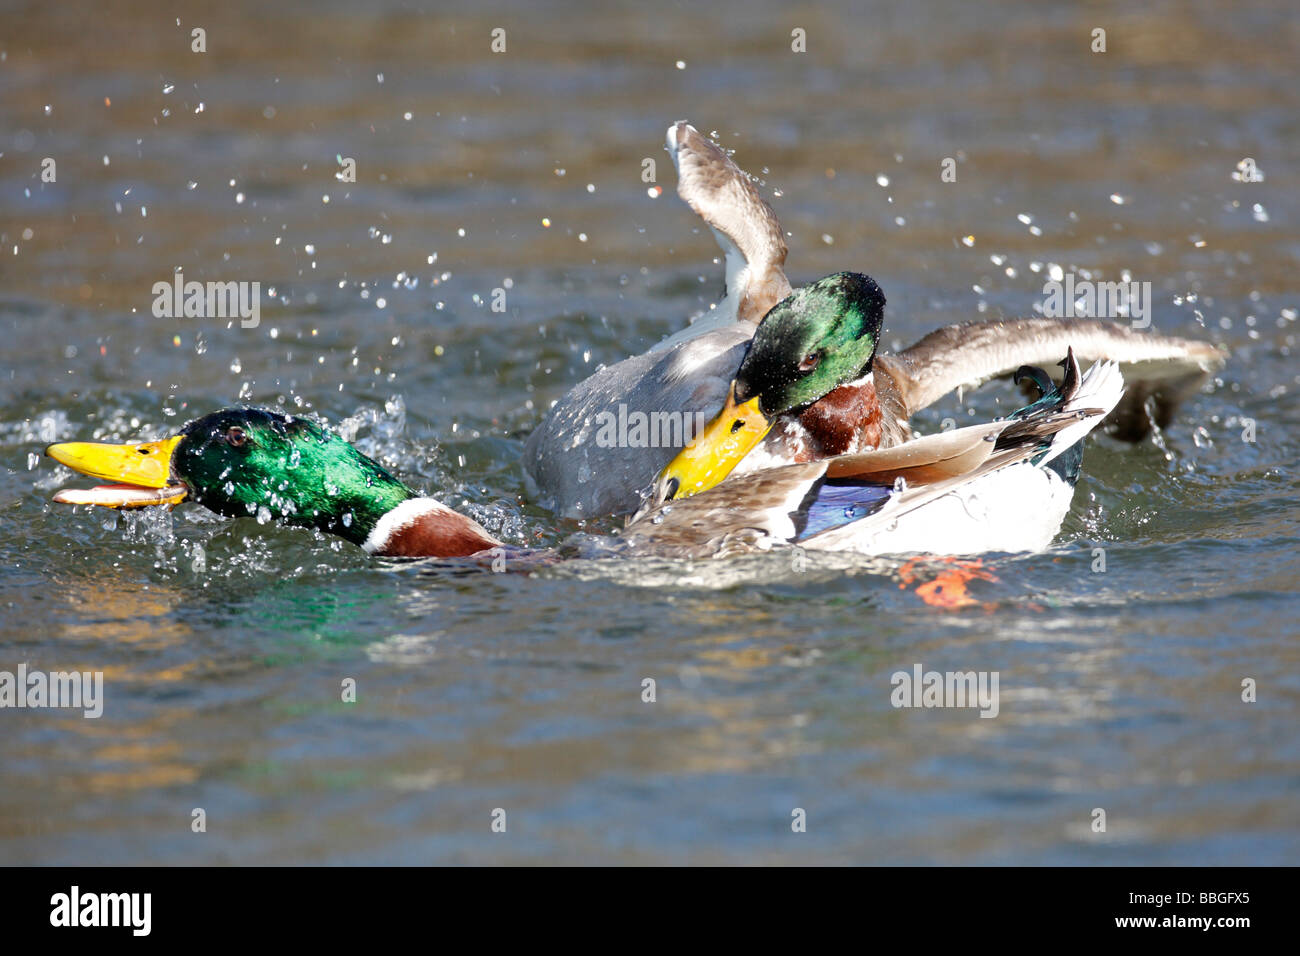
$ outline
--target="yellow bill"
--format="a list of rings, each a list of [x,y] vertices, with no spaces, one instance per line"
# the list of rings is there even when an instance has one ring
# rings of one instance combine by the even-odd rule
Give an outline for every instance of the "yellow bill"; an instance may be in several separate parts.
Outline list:
[[[661,500],[685,498],[710,488],[722,481],[739,463],[751,449],[764,438],[772,426],[772,422],[760,410],[758,396],[740,405],[735,401],[735,385],[733,381],[726,404],[721,413],[706,426],[660,474],[656,485]]]
[[[89,489],[66,489],[55,493],[53,500],[60,503],[94,505],[113,508],[133,508],[163,504],[174,505],[186,497],[187,490],[184,484],[173,481],[171,463],[172,455],[182,435],[160,441],[122,445],[82,442],[60,443],[47,447],[46,454],[72,469],[95,478],[104,479],[113,483]]]

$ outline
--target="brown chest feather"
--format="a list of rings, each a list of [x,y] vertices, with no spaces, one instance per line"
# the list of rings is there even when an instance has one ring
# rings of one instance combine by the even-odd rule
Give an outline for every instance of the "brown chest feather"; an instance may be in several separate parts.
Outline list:
[[[458,557],[471,555],[501,545],[474,522],[455,512],[447,510],[428,514],[409,524],[394,531],[377,554],[390,557]]]
[[[871,450],[879,447],[881,439],[881,411],[873,381],[858,385],[843,385],[832,391],[800,413],[798,420],[808,437],[810,460],[814,460],[852,452]]]

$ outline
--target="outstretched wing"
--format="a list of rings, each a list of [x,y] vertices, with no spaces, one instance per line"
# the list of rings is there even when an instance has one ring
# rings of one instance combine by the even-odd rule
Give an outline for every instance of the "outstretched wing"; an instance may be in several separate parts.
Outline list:
[[[784,271],[787,249],[780,224],[770,205],[758,193],[753,182],[722,149],[685,121],[679,121],[667,130],[667,147],[678,170],[678,195],[709,225],[725,254],[727,306],[725,314],[756,325],[769,309],[792,292]]]
[[[1080,362],[1117,361],[1129,390],[1110,418],[1119,436],[1134,441],[1149,432],[1153,413],[1156,426],[1167,426],[1178,404],[1196,392],[1211,374],[1224,364],[1227,352],[1209,343],[1137,331],[1115,323],[1092,319],[1034,318],[963,323],[939,328],[896,355],[877,355],[875,367],[885,413],[904,420],[955,389],[977,386],[991,379],[1008,376],[1024,364],[1053,369],[1071,346]]]

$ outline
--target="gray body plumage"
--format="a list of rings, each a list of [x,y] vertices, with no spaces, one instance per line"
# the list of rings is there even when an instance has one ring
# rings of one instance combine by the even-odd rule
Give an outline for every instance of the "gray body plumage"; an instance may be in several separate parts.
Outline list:
[[[657,413],[672,413],[694,423],[700,414],[706,420],[716,414],[726,400],[728,388],[752,335],[753,325],[737,323],[663,349],[636,356],[600,370],[561,397],[529,439],[525,448],[525,469],[540,504],[573,518],[635,512],[642,505],[642,493],[682,447],[605,447],[598,441],[602,412],[618,417],[623,404],[628,419],[636,412],[648,417]]]

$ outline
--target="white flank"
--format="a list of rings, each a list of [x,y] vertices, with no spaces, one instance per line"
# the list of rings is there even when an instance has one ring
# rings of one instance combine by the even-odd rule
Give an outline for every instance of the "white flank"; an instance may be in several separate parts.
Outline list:
[[[1000,469],[972,481],[935,500],[905,514],[872,533],[852,525],[817,536],[808,546],[835,551],[852,551],[873,555],[917,552],[959,555],[992,552],[1041,551],[1050,545],[1070,507],[1075,488],[1045,465],[1088,435],[1117,404],[1124,393],[1123,378],[1115,361],[1096,362],[1082,377],[1075,395],[1065,406],[1065,410],[1096,408],[1101,411],[1056,433],[1045,459],[1035,464],[1025,462]]]
[[[820,550],[854,552],[871,555],[918,553],[960,555],[996,552],[1041,551],[1050,545],[1070,507],[1075,488],[1049,469],[1040,468],[1026,462],[1007,467],[978,478],[939,498],[901,516],[872,533],[854,524],[818,536],[803,545]]]
[[[394,534],[412,525],[422,518],[430,514],[441,513],[462,517],[455,511],[430,498],[414,498],[403,502],[382,516],[361,546],[365,551],[372,554],[384,549]]]

